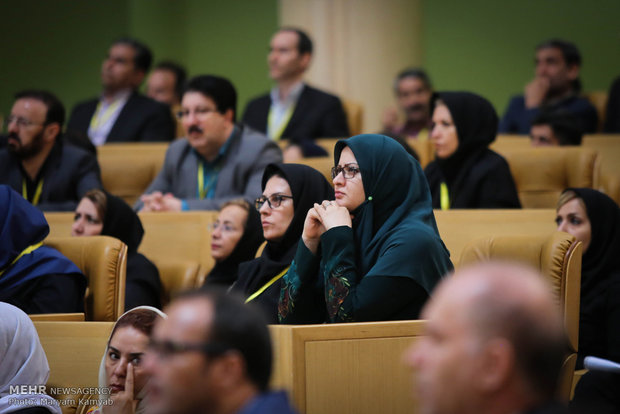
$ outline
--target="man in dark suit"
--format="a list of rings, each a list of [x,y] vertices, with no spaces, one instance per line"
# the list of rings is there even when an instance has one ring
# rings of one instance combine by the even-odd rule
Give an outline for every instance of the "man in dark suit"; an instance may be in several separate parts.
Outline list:
[[[64,142],[61,138],[61,132],[65,117],[65,111],[61,102],[49,92],[32,90],[18,93],[10,115],[7,119],[7,147],[0,150],[0,184],[7,184],[38,208],[45,211],[72,211],[82,197],[88,190],[101,187],[100,172],[96,158],[92,153]]]
[[[84,139],[87,135],[94,145],[102,145],[109,142],[144,141],[169,141],[175,137],[175,123],[167,106],[141,95],[137,91],[152,63],[152,54],[146,46],[131,38],[122,38],[113,43],[102,65],[101,76],[103,89],[101,97],[78,104],[73,110],[67,126],[67,133]]]
[[[287,149],[284,159],[291,159],[293,155],[300,156],[302,151],[304,156],[323,155],[320,150],[312,141],[317,138],[333,137],[340,138],[349,136],[347,121],[343,107],[338,97],[311,87],[302,82],[303,75],[311,61],[313,47],[310,39],[303,31],[293,28],[282,28],[272,37],[268,59],[270,77],[276,82],[276,86],[270,92],[251,101],[246,108],[242,120],[246,125],[267,134],[272,140],[289,139],[292,146]]]

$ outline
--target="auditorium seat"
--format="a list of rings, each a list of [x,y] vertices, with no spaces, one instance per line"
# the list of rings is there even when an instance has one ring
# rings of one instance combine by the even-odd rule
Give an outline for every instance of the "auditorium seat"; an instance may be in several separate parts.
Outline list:
[[[84,273],[88,281],[88,287],[85,302],[85,319],[91,321],[115,321],[124,311],[127,248],[125,244],[115,238],[104,236],[95,236],[86,238],[69,237],[57,238],[46,238],[43,243],[59,251],[70,260]]]
[[[461,266],[468,264],[496,259],[512,260],[526,263],[537,269],[548,279],[560,305],[568,338],[568,354],[563,367],[559,395],[563,400],[568,401],[571,393],[578,348],[581,271],[582,245],[573,236],[563,232],[553,232],[544,236],[505,236],[501,235],[483,238],[471,241],[464,248],[459,262]]]
[[[591,91],[583,93],[584,97],[594,106],[597,112],[598,118],[598,124],[597,131],[602,131],[603,127],[606,117],[606,111],[608,96],[608,92],[604,90],[600,91]]]
[[[133,205],[144,192],[159,172],[163,164],[168,143],[119,143],[115,144],[108,144],[98,147],[97,156],[101,171],[103,187],[109,192],[125,200],[129,205]]]
[[[341,101],[346,115],[349,128],[349,131],[352,136],[361,134],[363,130],[363,117],[364,113],[363,108],[363,104],[357,101],[342,98]]]
[[[599,188],[600,161],[596,150],[580,147],[554,147],[552,148],[531,148],[504,150],[501,154],[506,158],[515,182],[520,200],[523,208],[554,208],[559,196],[566,187],[576,187]]]
[[[210,234],[209,225],[217,219],[217,211],[191,211],[193,212],[164,213],[140,212],[139,216],[145,230],[144,236],[138,251],[151,260],[158,268],[164,289],[164,299],[168,300],[178,291],[202,285],[206,275],[214,265],[210,252]],[[50,237],[65,237],[71,234],[71,225],[73,221],[73,213],[46,212],[45,215],[50,227]]]
[[[434,212],[438,228],[443,241],[450,252],[452,262],[457,266],[463,250],[467,243],[477,238],[501,235],[528,236],[544,236],[556,230],[555,218],[556,214],[555,209],[491,209],[487,210],[477,209],[452,209],[450,210],[435,210]]]

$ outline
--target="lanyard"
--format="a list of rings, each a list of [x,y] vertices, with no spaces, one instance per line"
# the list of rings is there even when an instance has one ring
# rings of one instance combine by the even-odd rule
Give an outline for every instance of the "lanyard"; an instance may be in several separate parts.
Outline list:
[[[211,189],[215,183],[217,176],[219,172],[219,167],[215,168],[208,182],[204,185],[204,163],[199,160],[198,173],[197,179],[198,181],[198,193],[200,199],[205,199]]]
[[[0,270],[0,277],[4,274],[6,270],[16,263],[21,257],[32,252],[42,246],[42,242],[33,245],[31,245],[25,249],[4,269]]]
[[[441,210],[449,210],[450,208],[450,204],[449,193],[448,188],[445,182],[441,182],[440,187],[440,204]]]
[[[112,114],[116,111],[120,104],[122,100],[117,100],[111,104],[101,113],[101,109],[102,105],[101,101],[99,101],[94,115],[91,120],[90,127],[91,130],[97,130],[111,118]]]
[[[275,282],[284,276],[289,269],[290,265],[287,267],[281,272],[273,278],[262,287],[249,297],[246,299],[245,303],[247,303],[253,300],[260,295]]]
[[[275,123],[275,115],[273,110],[273,106],[270,108],[268,118],[268,132],[272,133],[271,138],[275,141],[280,140],[282,134],[289,122],[291,118],[294,111],[296,104],[291,104],[285,113],[277,129],[276,130]]]
[[[42,179],[38,182],[33,199],[31,202],[35,207],[38,203],[42,192],[43,183],[43,179]],[[26,179],[24,178],[22,181],[22,194],[23,198],[30,201],[28,198],[28,195]]]

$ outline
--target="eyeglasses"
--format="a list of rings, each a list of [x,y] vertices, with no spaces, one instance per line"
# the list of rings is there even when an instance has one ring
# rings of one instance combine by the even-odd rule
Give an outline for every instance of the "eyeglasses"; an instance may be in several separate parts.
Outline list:
[[[230,346],[219,343],[204,343],[192,344],[175,342],[168,340],[159,341],[155,339],[151,339],[148,346],[149,350],[157,354],[161,358],[168,358],[174,355],[189,352],[200,352],[212,357],[221,355],[232,349]]]
[[[7,127],[14,122],[16,122],[19,127],[28,127],[34,125],[45,125],[45,123],[37,123],[24,118],[11,115],[7,118],[5,122]]]
[[[237,228],[227,223],[222,223],[218,221],[215,222],[210,224],[209,229],[213,232],[218,228],[222,229],[220,230],[228,233],[237,231]]]
[[[202,117],[211,112],[215,112],[216,110],[217,109],[207,108],[195,108],[193,112],[197,118],[198,118]],[[185,110],[178,111],[176,115],[178,119],[182,119],[185,117],[189,116],[192,111],[183,109]]]
[[[255,206],[258,211],[261,209],[265,202],[267,202],[270,208],[273,209],[279,207],[284,199],[293,199],[293,197],[291,196],[278,194],[274,194],[268,197],[263,196],[255,200]]]
[[[331,172],[332,179],[335,179],[342,171],[344,174],[344,179],[351,179],[355,177],[359,172],[360,174],[360,169],[354,164],[347,164],[343,166],[338,166],[332,167]]]

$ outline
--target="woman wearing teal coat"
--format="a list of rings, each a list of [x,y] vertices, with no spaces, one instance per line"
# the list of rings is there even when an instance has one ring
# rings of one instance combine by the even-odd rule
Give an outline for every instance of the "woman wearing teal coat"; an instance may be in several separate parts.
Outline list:
[[[337,142],[335,149],[335,166],[332,170],[335,200],[326,200],[310,209],[305,220],[303,233],[293,262],[283,281],[279,305],[279,319],[281,323],[353,322],[366,321],[417,319],[421,309],[439,280],[453,269],[448,252],[439,235],[433,213],[428,185],[420,165],[393,139],[379,135],[361,135]]]

